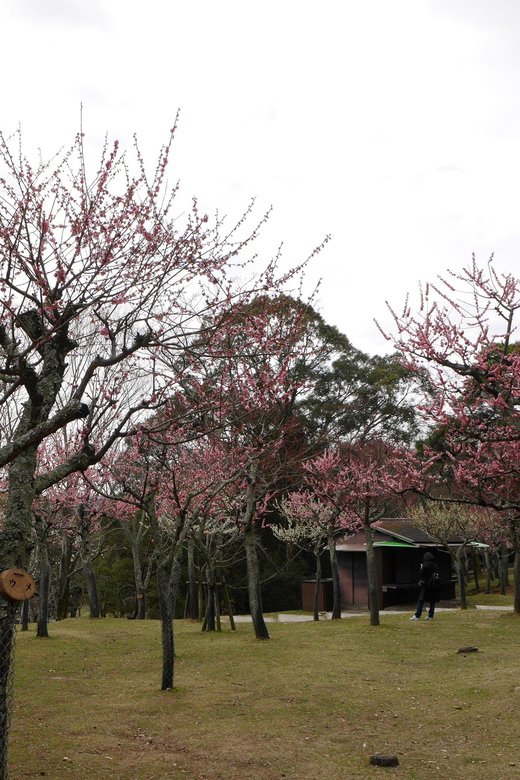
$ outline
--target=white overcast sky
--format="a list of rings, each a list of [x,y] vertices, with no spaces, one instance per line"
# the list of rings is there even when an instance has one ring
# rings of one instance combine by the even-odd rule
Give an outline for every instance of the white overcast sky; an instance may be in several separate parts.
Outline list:
[[[285,267],[301,262],[328,233],[333,239],[307,272],[309,287],[322,278],[318,305],[325,319],[345,332],[356,346],[373,354],[389,349],[372,322],[374,317],[385,321],[385,298],[399,309],[408,290],[415,294],[418,280],[431,280],[447,268],[460,269],[475,253],[483,263],[494,251],[498,270],[519,272],[520,204],[520,0],[261,0],[0,0],[2,90],[0,108],[0,128],[9,133],[20,124],[28,147],[39,145],[46,155],[71,142],[78,129],[81,103],[88,150],[93,162],[106,134],[128,146],[135,131],[151,164],[180,107],[181,119],[174,150],[171,179],[180,178],[184,196],[196,195],[204,210],[237,216],[256,195],[259,215],[271,205],[275,211],[257,247],[267,261],[282,242]]]

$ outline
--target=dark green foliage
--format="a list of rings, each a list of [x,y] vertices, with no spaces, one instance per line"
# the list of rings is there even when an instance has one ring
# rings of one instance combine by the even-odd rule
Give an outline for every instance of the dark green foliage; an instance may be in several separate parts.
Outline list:
[[[424,389],[425,377],[410,370],[401,364],[398,355],[376,356],[370,357],[353,346],[347,337],[333,326],[327,325],[319,314],[310,309],[311,329],[314,339],[321,347],[319,360],[305,368],[311,390],[298,407],[306,422],[309,435],[326,445],[332,440],[360,441],[375,437],[402,443],[411,443],[419,432],[416,411],[416,392],[419,388]]]

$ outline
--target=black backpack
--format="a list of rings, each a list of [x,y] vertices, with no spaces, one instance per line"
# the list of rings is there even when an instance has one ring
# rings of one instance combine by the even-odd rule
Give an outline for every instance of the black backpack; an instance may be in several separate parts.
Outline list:
[[[427,582],[427,587],[431,589],[436,589],[439,585],[440,582],[439,573],[435,571],[430,574],[430,575]]]

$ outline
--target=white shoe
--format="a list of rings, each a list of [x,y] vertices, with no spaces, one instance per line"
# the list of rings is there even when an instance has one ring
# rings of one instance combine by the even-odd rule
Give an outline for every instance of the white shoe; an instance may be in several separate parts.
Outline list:
[[[433,620],[433,617],[428,616],[424,619],[427,620]]]
[[[412,618],[409,619],[412,621],[417,621],[421,619],[419,618],[418,617],[414,615]]]

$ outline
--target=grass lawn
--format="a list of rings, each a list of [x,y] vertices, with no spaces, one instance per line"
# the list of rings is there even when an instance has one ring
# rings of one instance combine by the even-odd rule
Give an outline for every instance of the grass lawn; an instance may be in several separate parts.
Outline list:
[[[35,777],[127,780],[222,779],[229,780],[347,780],[354,778],[478,779],[495,780],[520,777],[520,742],[518,738],[520,715],[520,621],[510,613],[471,610],[439,613],[433,622],[409,622],[409,615],[386,615],[380,627],[371,628],[365,616],[333,621],[270,624],[271,641],[255,641],[251,624],[239,624],[236,634],[225,628],[221,634],[201,634],[200,625],[185,621],[176,622],[177,661],[175,690],[159,691],[161,656],[159,623],[152,621],[70,619],[50,626],[51,639],[36,639],[34,631],[17,633],[15,700],[10,749],[10,780]],[[370,755],[377,752],[397,753],[400,764],[395,770],[369,766]],[[464,655],[456,653],[461,646],[478,646],[479,652]]]

